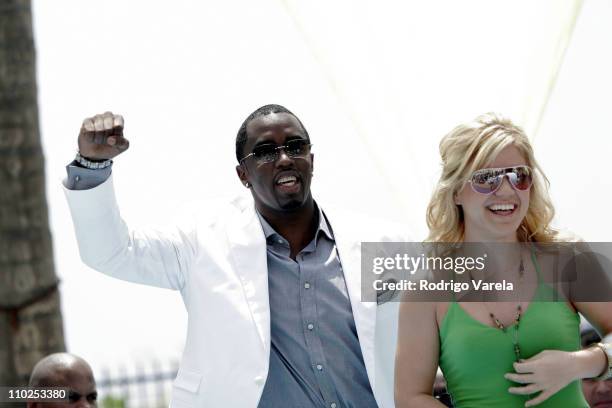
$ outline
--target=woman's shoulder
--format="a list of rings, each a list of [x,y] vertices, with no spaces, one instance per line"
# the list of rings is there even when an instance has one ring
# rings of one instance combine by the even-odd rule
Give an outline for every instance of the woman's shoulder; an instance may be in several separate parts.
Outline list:
[[[448,313],[450,308],[454,302],[437,302],[435,306],[436,312],[436,320],[439,330],[442,328],[446,317]]]

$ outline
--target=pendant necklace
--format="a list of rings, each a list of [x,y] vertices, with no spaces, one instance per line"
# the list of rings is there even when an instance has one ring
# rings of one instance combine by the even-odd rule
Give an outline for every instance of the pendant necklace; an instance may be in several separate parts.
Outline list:
[[[513,345],[516,361],[518,361],[522,358],[520,356],[521,352],[520,347],[518,341],[518,333],[520,321],[522,314],[522,307],[520,303],[517,306],[516,314],[513,325],[514,332],[513,339]],[[507,327],[485,306],[489,312],[491,318],[496,327],[504,332],[507,332]],[[522,282],[525,270],[521,250],[519,267],[518,269],[519,282]]]

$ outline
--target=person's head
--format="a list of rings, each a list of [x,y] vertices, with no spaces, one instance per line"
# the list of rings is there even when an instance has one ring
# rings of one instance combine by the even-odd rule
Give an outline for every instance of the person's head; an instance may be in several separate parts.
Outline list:
[[[236,157],[239,163],[235,170],[244,186],[250,189],[259,211],[266,215],[289,213],[297,211],[312,202],[310,187],[313,168],[313,156],[310,152],[310,138],[301,121],[289,110],[279,105],[266,105],[259,108],[249,115],[241,125],[236,138]]]
[[[612,379],[601,381],[593,379],[582,379],[582,389],[586,399],[590,407],[605,408],[612,408]],[[581,331],[581,339],[582,347],[586,348],[601,341],[601,339],[595,330],[591,327],[588,327]]]
[[[27,408],[90,408],[97,407],[97,392],[94,377],[91,369],[87,362],[81,358],[71,354],[65,353],[56,353],[48,356],[39,361],[34,367],[30,377],[29,386],[41,388],[56,387],[68,388],[69,402],[64,402],[44,403],[28,402]]]
[[[459,242],[466,239],[484,241],[525,241],[548,242],[555,240],[557,233],[550,225],[555,212],[548,194],[548,181],[535,159],[532,147],[524,131],[509,120],[493,113],[478,116],[472,123],[459,125],[443,138],[440,144],[440,153],[442,161],[442,172],[427,209],[427,221],[430,233],[427,240],[437,242]]]

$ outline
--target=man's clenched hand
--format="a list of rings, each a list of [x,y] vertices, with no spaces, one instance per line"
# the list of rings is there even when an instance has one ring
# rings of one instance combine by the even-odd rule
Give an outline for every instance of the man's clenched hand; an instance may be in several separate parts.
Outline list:
[[[89,159],[98,160],[112,159],[129,148],[129,141],[123,137],[124,120],[122,116],[108,111],[103,114],[99,114],[84,120],[81,127],[78,139],[78,145],[80,154],[84,157]]]

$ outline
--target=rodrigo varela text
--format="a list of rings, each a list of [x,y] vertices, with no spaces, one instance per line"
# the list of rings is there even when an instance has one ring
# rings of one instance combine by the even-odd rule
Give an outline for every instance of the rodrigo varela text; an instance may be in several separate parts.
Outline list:
[[[457,293],[470,290],[481,291],[513,291],[513,283],[505,280],[501,282],[486,282],[482,280],[475,280],[473,279],[468,282],[456,282],[453,280],[448,281],[442,280],[434,282],[425,279],[415,280],[386,281],[378,279],[373,282],[374,290],[379,291],[442,291],[446,292],[451,291]]]

